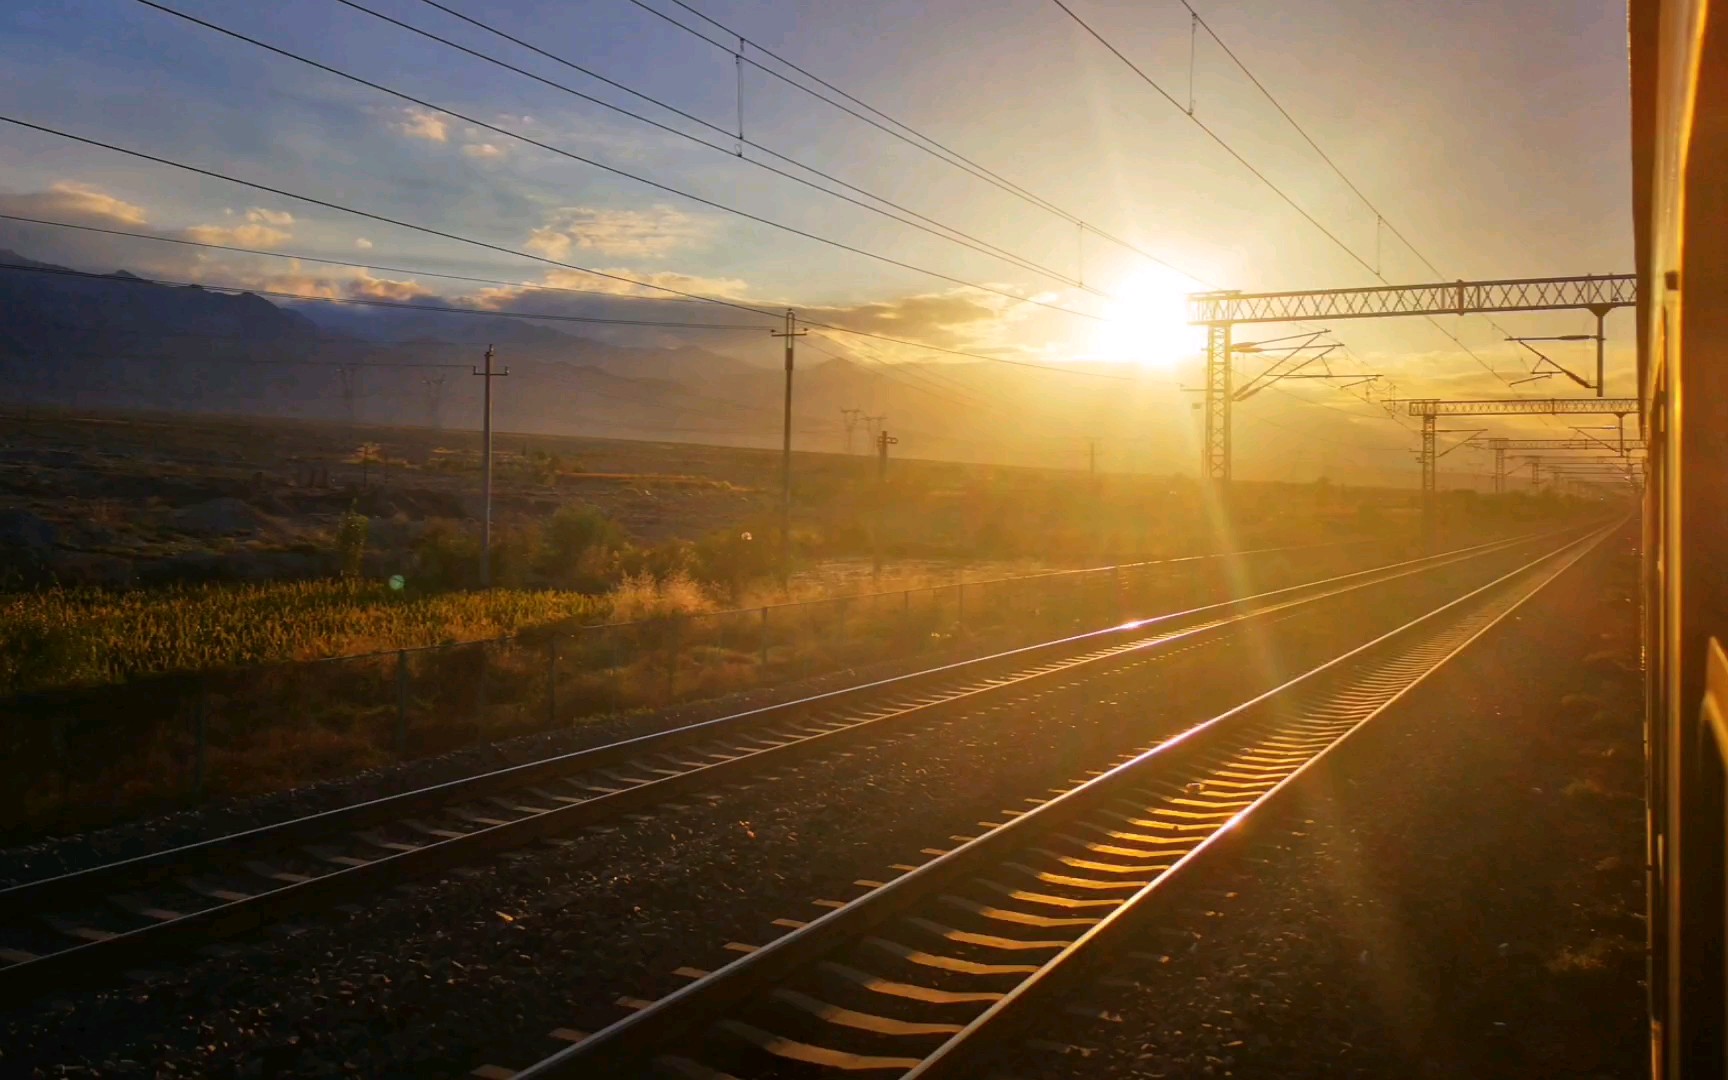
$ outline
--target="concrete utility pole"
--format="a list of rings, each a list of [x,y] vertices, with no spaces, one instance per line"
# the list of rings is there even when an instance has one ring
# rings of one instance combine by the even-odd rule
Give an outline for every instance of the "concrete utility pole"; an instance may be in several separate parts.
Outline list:
[[[789,579],[790,567],[791,452],[794,357],[794,339],[808,332],[795,329],[795,313],[789,308],[785,315],[785,330],[771,332],[772,336],[784,338],[785,344],[784,360],[785,378],[783,421],[782,482],[780,522],[780,573],[782,585]]]
[[[509,375],[508,367],[499,373],[493,371],[494,348],[490,344],[484,355],[484,369],[474,368],[471,374],[483,377],[483,428],[482,471],[483,503],[479,580],[482,588],[489,588],[491,583],[490,558],[492,479],[492,379]]]

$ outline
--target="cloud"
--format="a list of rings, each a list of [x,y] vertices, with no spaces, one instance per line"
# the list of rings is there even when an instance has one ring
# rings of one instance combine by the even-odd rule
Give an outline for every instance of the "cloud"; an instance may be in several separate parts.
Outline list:
[[[53,183],[47,191],[0,196],[0,207],[9,213],[53,219],[70,220],[85,224],[122,225],[140,226],[146,224],[147,216],[143,208],[111,195],[94,185],[67,180]]]
[[[533,231],[523,247],[528,251],[552,260],[562,261],[568,256],[572,243],[571,238],[562,232],[552,228],[541,228]]]
[[[397,280],[373,277],[370,273],[362,270],[356,272],[354,277],[347,285],[349,296],[403,302],[437,296],[432,290],[413,280]]]
[[[503,157],[506,153],[502,148],[490,143],[470,143],[461,147],[462,153],[468,157],[485,160],[495,160]]]
[[[424,109],[407,109],[405,113],[405,118],[396,124],[397,130],[405,136],[441,143],[448,142],[448,124],[442,116]]]
[[[556,312],[550,305],[562,302],[591,303],[576,297],[545,290],[574,289],[622,299],[664,300],[674,298],[651,285],[704,296],[727,299],[743,299],[748,293],[747,282],[734,278],[710,278],[669,271],[644,271],[627,268],[611,268],[604,272],[639,281],[641,285],[577,271],[552,269],[541,278],[538,289],[528,285],[488,288],[466,298],[466,302],[492,309],[514,306],[525,298],[532,299],[534,309]]]
[[[409,302],[419,299],[443,300],[437,293],[414,280],[400,280],[377,277],[364,269],[309,268],[297,260],[286,260],[284,264],[274,264],[268,269],[232,269],[223,271],[219,280],[242,288],[336,299],[372,299],[396,302]]]
[[[1001,351],[994,339],[1014,301],[972,288],[959,288],[939,293],[919,294],[852,305],[801,309],[800,317],[855,330],[926,342],[948,348],[985,348]]]
[[[554,211],[545,225],[533,231],[527,243],[529,250],[553,259],[564,259],[573,247],[609,255],[652,256],[704,244],[712,233],[711,224],[669,206],[657,205],[644,210],[567,207]]]
[[[356,238],[354,243],[356,248],[363,250],[370,250],[374,246],[372,241],[364,237]]]
[[[184,238],[204,243],[267,249],[277,246],[293,237],[286,227],[292,225],[295,219],[291,213],[254,207],[245,213],[245,223],[233,226],[199,225],[186,228],[181,234]]]

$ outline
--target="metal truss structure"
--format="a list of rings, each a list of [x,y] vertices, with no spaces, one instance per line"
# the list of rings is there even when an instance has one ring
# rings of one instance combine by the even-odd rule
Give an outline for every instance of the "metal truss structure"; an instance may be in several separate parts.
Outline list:
[[[1434,469],[1439,459],[1434,452],[1434,420],[1440,416],[1509,416],[1522,415],[1555,416],[1598,415],[1621,416],[1638,411],[1638,399],[1634,397],[1515,397],[1511,400],[1492,397],[1483,401],[1442,401],[1437,397],[1420,397],[1407,404],[1409,415],[1422,417],[1422,517],[1429,528],[1433,527]],[[1495,492],[1504,492],[1507,479],[1505,456],[1510,439],[1496,439],[1488,444],[1495,453]],[[1581,442],[1582,446],[1563,449],[1615,449],[1610,443],[1588,439],[1534,439],[1534,442]]]
[[[1623,432],[1617,444],[1592,437],[1561,439],[1528,438],[1524,439],[1493,438],[1486,441],[1495,454],[1495,493],[1504,493],[1508,474],[1506,460],[1507,451],[1574,451],[1613,452],[1623,457],[1632,452],[1645,450],[1644,441],[1636,439],[1627,442]]]
[[[1622,275],[1450,282],[1344,289],[1257,293],[1226,291],[1190,295],[1190,321],[1195,324],[1289,322],[1394,316],[1449,315],[1505,312],[1629,307],[1637,304],[1636,276]]]
[[[1637,414],[1640,406],[1636,398],[1566,398],[1526,399],[1460,400],[1416,399],[1408,402],[1408,415],[1431,419],[1438,416],[1516,415],[1520,414],[1545,415],[1601,414],[1620,415]]]
[[[1608,450],[1618,452],[1644,449],[1643,440],[1630,440],[1622,448],[1605,440],[1590,438],[1556,439],[1528,439],[1494,438],[1487,441],[1489,446],[1496,449],[1510,449],[1526,451],[1586,450],[1599,451]]]
[[[1599,348],[1602,340],[1602,319],[1613,309],[1637,304],[1637,283],[1634,275],[1471,281],[1269,293],[1211,292],[1189,295],[1189,321],[1208,328],[1201,477],[1217,486],[1227,485],[1231,477],[1231,335],[1234,324],[1529,311],[1585,310],[1597,315]],[[1557,406],[1558,399],[1549,399],[1546,408],[1542,402],[1508,401],[1503,408],[1476,413],[1447,412],[1443,415],[1480,415],[1527,412],[1556,414],[1599,411],[1638,412],[1636,400],[1618,411]],[[1433,440],[1430,432],[1423,437],[1424,492],[1433,491]],[[1433,402],[1435,406],[1485,403]],[[1600,372],[1596,387],[1601,394]]]

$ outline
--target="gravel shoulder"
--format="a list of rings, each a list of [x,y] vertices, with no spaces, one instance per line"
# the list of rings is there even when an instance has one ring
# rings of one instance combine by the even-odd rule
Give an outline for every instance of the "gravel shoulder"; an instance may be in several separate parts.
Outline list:
[[[1125,959],[1100,972],[1131,983],[1092,990],[1086,1002],[1106,1008],[1115,1022],[1052,1021],[1039,1037],[1089,1050],[1084,1064],[1055,1053],[1017,1057],[1014,1072],[1019,1077],[1312,1077],[1629,1078],[1647,1075],[1643,896],[1642,705],[1638,639],[1636,538],[1626,533],[1612,539],[1345,746],[1299,790],[1293,812],[1261,827],[1236,862],[1144,944],[1145,959]]]

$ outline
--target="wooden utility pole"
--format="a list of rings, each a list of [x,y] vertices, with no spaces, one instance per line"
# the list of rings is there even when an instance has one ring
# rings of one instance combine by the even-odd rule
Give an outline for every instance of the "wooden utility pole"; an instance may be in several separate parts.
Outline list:
[[[489,588],[491,583],[490,556],[492,484],[492,379],[510,375],[507,367],[501,372],[493,371],[494,348],[490,344],[484,355],[484,369],[474,367],[472,374],[483,377],[483,400],[482,495],[483,499],[479,581],[482,588]]]
[[[780,575],[783,586],[787,581],[790,573],[791,449],[794,358],[794,339],[808,332],[795,329],[795,314],[791,308],[785,312],[785,330],[771,332],[773,336],[784,338],[784,364],[785,376],[783,422],[782,479],[779,550]]]

